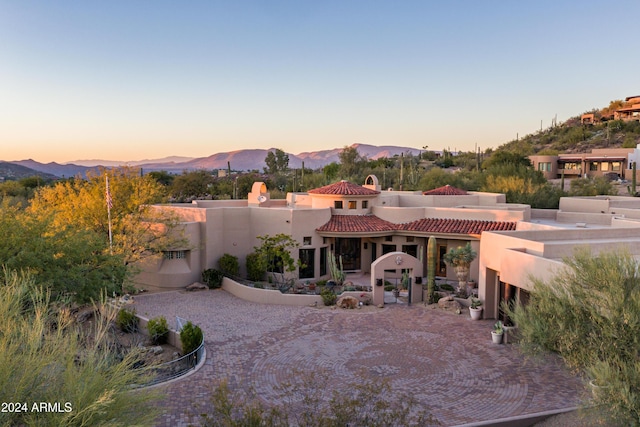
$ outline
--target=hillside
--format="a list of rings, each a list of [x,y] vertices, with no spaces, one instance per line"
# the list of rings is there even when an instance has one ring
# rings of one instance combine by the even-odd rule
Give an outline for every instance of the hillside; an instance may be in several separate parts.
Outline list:
[[[33,169],[19,164],[8,162],[0,161],[0,179],[9,180],[17,180],[33,176],[39,176],[45,179],[54,179],[58,178],[55,175]]]
[[[571,118],[563,123],[544,130],[504,144],[496,150],[514,151],[525,155],[542,154],[575,153],[584,153],[596,148],[633,148],[640,144],[640,121],[633,121],[609,120],[590,125],[582,124],[579,116]]]

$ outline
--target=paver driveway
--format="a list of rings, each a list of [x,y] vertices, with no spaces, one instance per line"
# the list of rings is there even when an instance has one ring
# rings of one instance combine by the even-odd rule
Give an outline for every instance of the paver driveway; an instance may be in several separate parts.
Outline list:
[[[173,426],[195,423],[197,419],[186,415],[190,410],[194,414],[205,410],[215,380],[226,378],[231,389],[252,387],[267,402],[279,402],[280,395],[273,389],[281,381],[290,379],[292,371],[326,369],[336,373],[330,386],[339,387],[345,378],[355,378],[361,371],[373,378],[388,377],[394,390],[411,394],[444,425],[448,426],[528,414],[576,406],[582,389],[582,382],[569,374],[556,357],[530,360],[521,355],[516,346],[492,344],[490,334],[492,321],[471,321],[467,315],[458,316],[418,305],[387,305],[384,309],[352,310],[332,310],[328,308],[294,307],[257,304],[238,299],[222,290],[194,292],[169,292],[136,297],[136,311],[146,317],[165,316],[173,328],[176,316],[190,320],[204,330],[208,361],[199,371],[185,379],[163,386],[167,394],[163,407],[166,411],[158,425]],[[191,410],[195,402],[205,406]]]

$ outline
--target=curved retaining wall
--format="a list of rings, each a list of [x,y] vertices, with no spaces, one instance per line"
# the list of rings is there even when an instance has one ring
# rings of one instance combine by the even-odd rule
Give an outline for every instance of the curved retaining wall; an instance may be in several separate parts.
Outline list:
[[[284,294],[277,290],[270,290],[255,288],[240,284],[225,276],[222,283],[222,289],[237,297],[247,301],[265,304],[285,305],[294,306],[308,306],[316,303],[321,306],[323,302],[321,295],[308,295]]]

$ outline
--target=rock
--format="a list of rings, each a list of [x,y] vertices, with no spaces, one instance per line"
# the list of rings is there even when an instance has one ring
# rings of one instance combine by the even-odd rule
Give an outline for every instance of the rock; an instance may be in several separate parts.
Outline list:
[[[155,346],[150,348],[151,352],[155,355],[161,354],[164,350],[161,346]]]
[[[178,359],[180,356],[181,355],[177,352],[173,352],[172,357],[173,360]]]
[[[378,303],[377,308],[384,308],[384,304],[379,304]]]
[[[84,309],[78,313],[76,317],[76,321],[79,323],[83,323],[87,321],[93,317],[94,315],[94,310],[92,309]]]
[[[315,303],[309,304],[309,307],[317,307],[318,303],[317,301],[313,302]]]
[[[359,301],[357,298],[350,296],[346,296],[339,298],[336,304],[339,308],[353,309],[357,307],[359,305]]]
[[[456,312],[461,311],[462,307],[452,296],[447,296],[440,299],[439,299],[438,303],[438,307],[445,310],[450,311]]]
[[[189,285],[185,288],[188,291],[193,291],[204,290],[208,289],[207,285],[203,284],[199,282],[194,282],[193,284]]]

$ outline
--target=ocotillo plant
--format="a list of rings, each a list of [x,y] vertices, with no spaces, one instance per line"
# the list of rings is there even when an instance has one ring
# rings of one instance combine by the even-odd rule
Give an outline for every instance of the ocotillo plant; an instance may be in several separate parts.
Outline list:
[[[427,252],[427,299],[429,304],[435,303],[435,278],[436,266],[437,250],[436,239],[433,235],[428,239]]]

